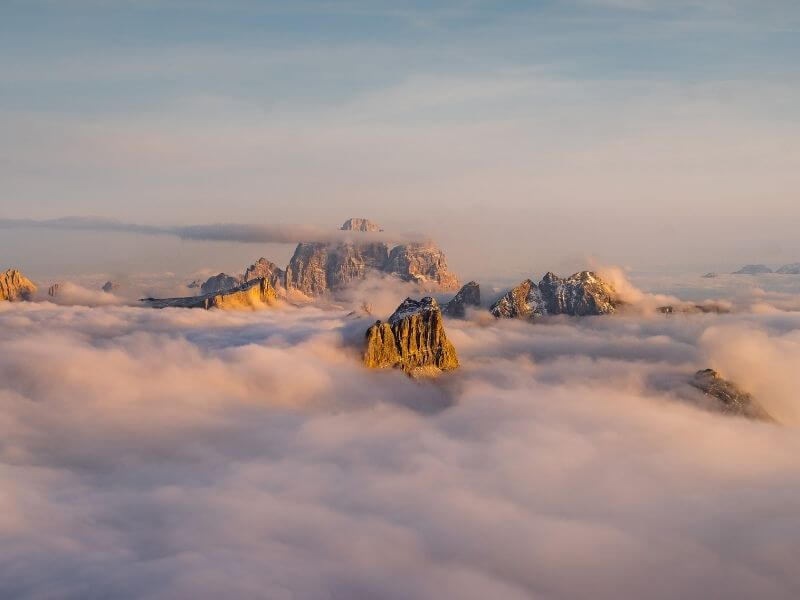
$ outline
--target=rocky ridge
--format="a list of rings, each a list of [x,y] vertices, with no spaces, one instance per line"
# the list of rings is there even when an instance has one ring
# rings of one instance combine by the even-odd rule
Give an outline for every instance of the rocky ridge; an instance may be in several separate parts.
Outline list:
[[[551,272],[547,273],[537,285],[528,278],[501,297],[491,306],[490,311],[495,318],[518,318],[531,320],[547,315],[557,315],[562,314],[574,316],[612,314],[621,303],[612,285],[602,280],[594,272],[582,271],[567,278],[560,278]]]
[[[761,419],[772,420],[770,416],[754,399],[750,394],[743,391],[733,383],[721,377],[717,371],[707,368],[696,372],[690,381],[691,385],[719,401],[724,412]]]
[[[752,264],[744,266],[737,271],[733,272],[733,274],[739,274],[752,275],[770,273],[774,272],[770,268],[762,264]]]
[[[27,300],[31,300],[37,290],[37,286],[27,278],[17,269],[9,269],[0,274],[0,301],[9,301],[13,302]]]
[[[459,362],[455,349],[447,337],[443,325],[442,313],[438,303],[433,297],[425,297],[418,301],[408,298],[399,306],[386,322],[378,321],[368,329],[365,336],[366,344],[363,356],[363,364],[370,368],[398,368],[414,377],[435,375],[441,372],[458,368]]]
[[[196,296],[172,298],[145,298],[140,300],[147,305],[154,308],[178,307],[183,308],[202,308],[206,309],[215,308],[227,310],[263,308],[275,304],[277,300],[277,293],[267,277],[248,281],[233,288],[219,292]]]
[[[481,302],[480,297],[480,288],[478,283],[474,281],[470,281],[463,286],[458,292],[444,307],[443,313],[448,316],[458,318],[464,318],[465,316],[467,307],[479,307]]]

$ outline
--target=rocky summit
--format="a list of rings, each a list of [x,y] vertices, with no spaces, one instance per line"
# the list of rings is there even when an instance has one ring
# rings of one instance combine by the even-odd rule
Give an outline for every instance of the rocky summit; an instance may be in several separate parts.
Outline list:
[[[707,368],[696,372],[690,382],[691,385],[719,401],[724,412],[761,419],[772,420],[769,414],[755,401],[751,395],[743,391],[733,383],[722,378],[717,371]]]
[[[561,314],[575,316],[597,315],[613,313],[621,303],[612,285],[602,280],[594,272],[582,271],[563,280],[549,271],[537,285],[528,278],[505,294],[492,305],[490,311],[496,318],[509,318],[534,319],[540,316]]]
[[[154,308],[202,308],[207,309],[216,308],[226,310],[251,309],[263,308],[270,305],[274,305],[277,300],[277,293],[267,277],[249,281],[227,290],[221,292],[196,296],[173,298],[147,298],[140,300],[147,305]]]
[[[381,271],[388,257],[388,248],[385,243],[379,242],[356,243],[352,241],[334,243],[316,242],[298,244],[286,270],[286,289],[295,289],[310,297],[321,295],[329,291],[341,290],[356,280],[363,279],[370,270]]]
[[[319,296],[328,292],[341,290],[357,280],[365,278],[370,272],[391,274],[404,280],[418,283],[426,289],[454,290],[458,288],[459,281],[448,269],[444,253],[432,243],[414,243],[397,245],[390,249],[389,244],[378,242],[367,236],[362,240],[352,236],[347,240],[331,242],[302,242],[298,244],[286,270],[285,280],[287,289],[297,290],[310,297]],[[342,225],[341,230],[365,233],[383,230],[376,224],[362,218],[350,218]]]
[[[211,277],[204,282],[201,286],[201,294],[204,295],[214,294],[235,288],[240,285],[241,281],[239,277],[229,275],[225,273],[219,273],[219,274]]]
[[[762,264],[751,264],[744,266],[737,271],[733,272],[733,274],[755,275],[758,274],[773,273],[772,269]]]
[[[246,282],[256,279],[265,278],[269,280],[273,287],[277,287],[279,285],[283,285],[285,275],[285,271],[267,259],[262,257],[246,268],[241,281]]]
[[[363,356],[364,365],[371,368],[399,368],[411,376],[428,376],[457,368],[459,363],[455,349],[444,332],[442,313],[437,301],[431,297],[425,297],[418,301],[408,297],[389,318],[387,322],[378,321],[366,331],[366,346]]]
[[[340,229],[343,231],[377,232],[382,232],[383,230],[379,225],[367,219],[361,218],[350,218],[344,222]]]
[[[444,253],[432,242],[399,245],[393,248],[383,271],[397,276],[406,281],[411,281],[419,284],[427,289],[432,286],[439,289],[448,290],[458,289],[459,285],[458,278],[449,271]]]
[[[113,293],[120,289],[120,283],[108,280],[101,288],[103,292],[108,293]]]
[[[782,266],[775,271],[776,273],[783,274],[800,274],[800,263],[791,263]]]
[[[478,283],[474,281],[470,281],[462,287],[459,291],[445,306],[443,311],[445,315],[457,318],[464,318],[466,313],[467,306],[476,307],[480,306],[480,288]]]
[[[30,300],[37,289],[37,286],[19,271],[15,269],[9,269],[0,274],[0,301],[10,301],[12,302],[26,300]]]

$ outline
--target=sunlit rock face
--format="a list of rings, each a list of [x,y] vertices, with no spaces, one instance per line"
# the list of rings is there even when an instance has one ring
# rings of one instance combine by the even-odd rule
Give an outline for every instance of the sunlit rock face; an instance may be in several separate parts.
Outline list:
[[[340,229],[344,231],[376,232],[384,231],[381,227],[375,223],[367,219],[361,218],[350,218],[344,222]]]
[[[478,283],[474,281],[470,281],[462,287],[459,291],[445,306],[443,311],[445,315],[457,318],[464,318],[465,316],[467,307],[476,307],[480,306],[480,288]]]
[[[762,264],[753,264],[749,265],[746,265],[741,268],[732,274],[739,274],[752,275],[770,273],[774,272],[770,268]]]
[[[459,279],[449,271],[444,253],[434,244],[430,242],[398,245],[392,249],[384,270],[388,273],[395,275],[406,281],[416,282],[426,288],[449,290],[459,289]]]
[[[800,274],[800,263],[791,263],[782,266],[775,271],[776,273],[783,274]]]
[[[273,286],[267,278],[251,280],[233,288],[221,292],[190,297],[170,298],[159,299],[155,298],[147,298],[142,300],[146,305],[155,308],[202,308],[206,309],[217,308],[226,310],[258,309],[274,305],[277,301],[277,295]]]
[[[19,271],[15,269],[8,269],[0,275],[0,301],[9,301],[13,302],[17,301],[30,300],[37,289],[37,286]]]
[[[220,274],[211,277],[204,282],[201,286],[201,294],[205,295],[217,293],[237,287],[241,282],[240,278],[223,273],[218,273]]]
[[[364,365],[371,368],[399,368],[412,376],[432,376],[441,372],[457,368],[459,363],[455,348],[447,338],[443,325],[442,313],[438,303],[434,298],[426,297],[418,301],[408,297],[389,318],[387,322],[378,321],[367,330],[366,337],[366,347],[363,357]]]
[[[772,420],[771,416],[758,404],[750,394],[745,392],[733,383],[721,377],[717,371],[709,368],[696,372],[690,382],[692,386],[719,401],[722,410],[727,413],[768,420]]]
[[[490,311],[496,318],[510,318],[533,319],[547,315],[557,315],[561,314],[574,316],[597,315],[613,313],[620,303],[613,287],[590,271],[583,271],[563,279],[550,272],[546,274],[538,285],[527,279],[509,291],[492,305]]]
[[[243,275],[242,282],[248,282],[256,279],[267,278],[273,286],[283,285],[285,275],[285,271],[267,259],[261,257],[246,269]]]
[[[356,243],[352,241],[337,243],[318,242],[298,244],[286,270],[286,288],[297,290],[308,296],[318,296],[330,291],[336,291],[344,288],[356,280],[363,279],[370,270],[381,271],[388,257],[388,246],[381,242]]]

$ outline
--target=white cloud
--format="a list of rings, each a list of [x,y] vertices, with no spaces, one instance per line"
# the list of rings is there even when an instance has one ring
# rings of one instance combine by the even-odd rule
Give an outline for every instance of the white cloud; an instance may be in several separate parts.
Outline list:
[[[684,382],[694,369],[711,363],[748,386],[750,362],[736,361],[751,340],[785,359],[758,365],[771,381],[790,382],[798,313],[706,315],[682,319],[636,316],[554,321],[539,326],[516,322],[447,321],[447,329],[461,355],[463,369],[434,383],[415,382],[398,373],[365,372],[351,343],[369,322],[313,307],[246,313],[0,304],[4,342],[0,349],[0,537],[0,587],[14,598],[171,597],[524,598],[795,598],[800,586],[793,559],[798,549],[793,489],[800,485],[796,429],[725,416],[703,408],[708,401]],[[770,387],[757,387],[758,397],[770,402]]]

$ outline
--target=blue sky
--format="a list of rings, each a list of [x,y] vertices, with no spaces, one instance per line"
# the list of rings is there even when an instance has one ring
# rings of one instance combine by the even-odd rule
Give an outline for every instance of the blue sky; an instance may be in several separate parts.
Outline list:
[[[6,0],[0,7],[0,163],[2,217],[100,216],[147,223],[300,222],[334,226],[348,216],[365,215],[397,230],[426,230],[442,242],[459,269],[483,272],[512,256],[518,270],[578,266],[589,258],[634,265],[726,265],[734,262],[800,260],[793,223],[798,222],[800,5],[790,0],[590,0],[510,2],[353,2],[69,1]],[[4,254],[25,255],[18,243]]]

